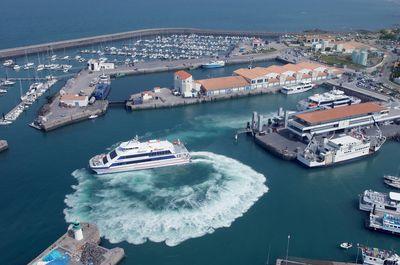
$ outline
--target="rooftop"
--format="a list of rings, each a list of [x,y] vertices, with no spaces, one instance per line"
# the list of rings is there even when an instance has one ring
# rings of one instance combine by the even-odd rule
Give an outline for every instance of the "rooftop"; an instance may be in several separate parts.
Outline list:
[[[332,109],[323,110],[319,110],[311,112],[303,113],[295,115],[295,117],[304,121],[309,124],[315,124],[324,123],[332,121],[339,120],[356,116],[367,115],[367,114],[379,112],[385,109],[385,108],[378,104],[374,102],[363,103],[359,104],[340,107]]]
[[[175,75],[179,77],[182,80],[184,80],[193,76],[189,73],[183,70],[181,70],[176,72],[175,71]]]
[[[86,96],[82,96],[75,94],[65,94],[60,97],[60,101],[69,100],[84,100],[88,97]]]
[[[213,90],[217,90],[231,88],[243,87],[249,85],[249,84],[246,79],[240,76],[231,76],[227,77],[223,77],[207,79],[199,80],[195,81],[201,84],[202,88],[208,91]]]

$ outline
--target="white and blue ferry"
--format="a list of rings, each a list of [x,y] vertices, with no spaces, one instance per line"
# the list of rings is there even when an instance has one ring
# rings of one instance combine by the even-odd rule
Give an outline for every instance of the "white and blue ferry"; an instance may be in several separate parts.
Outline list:
[[[191,157],[185,146],[179,140],[172,142],[172,143],[166,140],[152,140],[144,142],[140,142],[136,139],[134,139],[122,143],[112,151],[106,154],[100,154],[90,159],[89,166],[92,170],[98,174],[103,174],[120,172],[138,170],[149,169],[161,167],[185,164],[191,162]]]

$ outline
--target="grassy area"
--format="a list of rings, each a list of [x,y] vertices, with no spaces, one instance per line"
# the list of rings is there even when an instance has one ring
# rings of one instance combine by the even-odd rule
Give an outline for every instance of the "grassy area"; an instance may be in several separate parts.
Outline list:
[[[355,69],[362,69],[366,67],[354,63],[351,61],[351,57],[350,56],[342,57],[344,56],[326,55],[321,55],[320,60],[321,58],[321,61],[329,65],[337,66],[341,66],[343,67],[345,65],[350,68]]]

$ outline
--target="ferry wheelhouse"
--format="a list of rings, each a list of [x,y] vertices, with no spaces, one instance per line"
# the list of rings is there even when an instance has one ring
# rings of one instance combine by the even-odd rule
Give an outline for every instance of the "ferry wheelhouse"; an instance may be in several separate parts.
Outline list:
[[[98,174],[103,174],[127,171],[139,170],[155,168],[167,166],[179,165],[189,163],[191,159],[190,155],[183,143],[178,140],[173,142],[172,143],[166,140],[152,140],[144,142],[140,142],[136,139],[134,139],[122,143],[112,151],[106,154],[100,154],[90,159],[89,166],[92,170]]]

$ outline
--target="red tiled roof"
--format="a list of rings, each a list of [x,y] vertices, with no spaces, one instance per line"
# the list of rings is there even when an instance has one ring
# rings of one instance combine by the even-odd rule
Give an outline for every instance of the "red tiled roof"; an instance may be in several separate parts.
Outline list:
[[[236,88],[248,86],[249,84],[246,79],[240,76],[229,76],[227,77],[223,77],[207,79],[199,80],[195,81],[200,84],[201,84],[202,88],[207,91],[214,90],[219,90],[223,89]]]
[[[374,113],[379,112],[385,109],[385,108],[378,104],[374,102],[370,102],[364,103],[359,104],[340,107],[332,109],[320,110],[294,115],[298,118],[310,124],[317,124],[348,118],[355,116],[366,115],[369,113]]]
[[[176,72],[175,71],[175,75],[179,77],[182,80],[184,80],[191,77],[192,75],[189,73],[185,71],[181,70]]]

